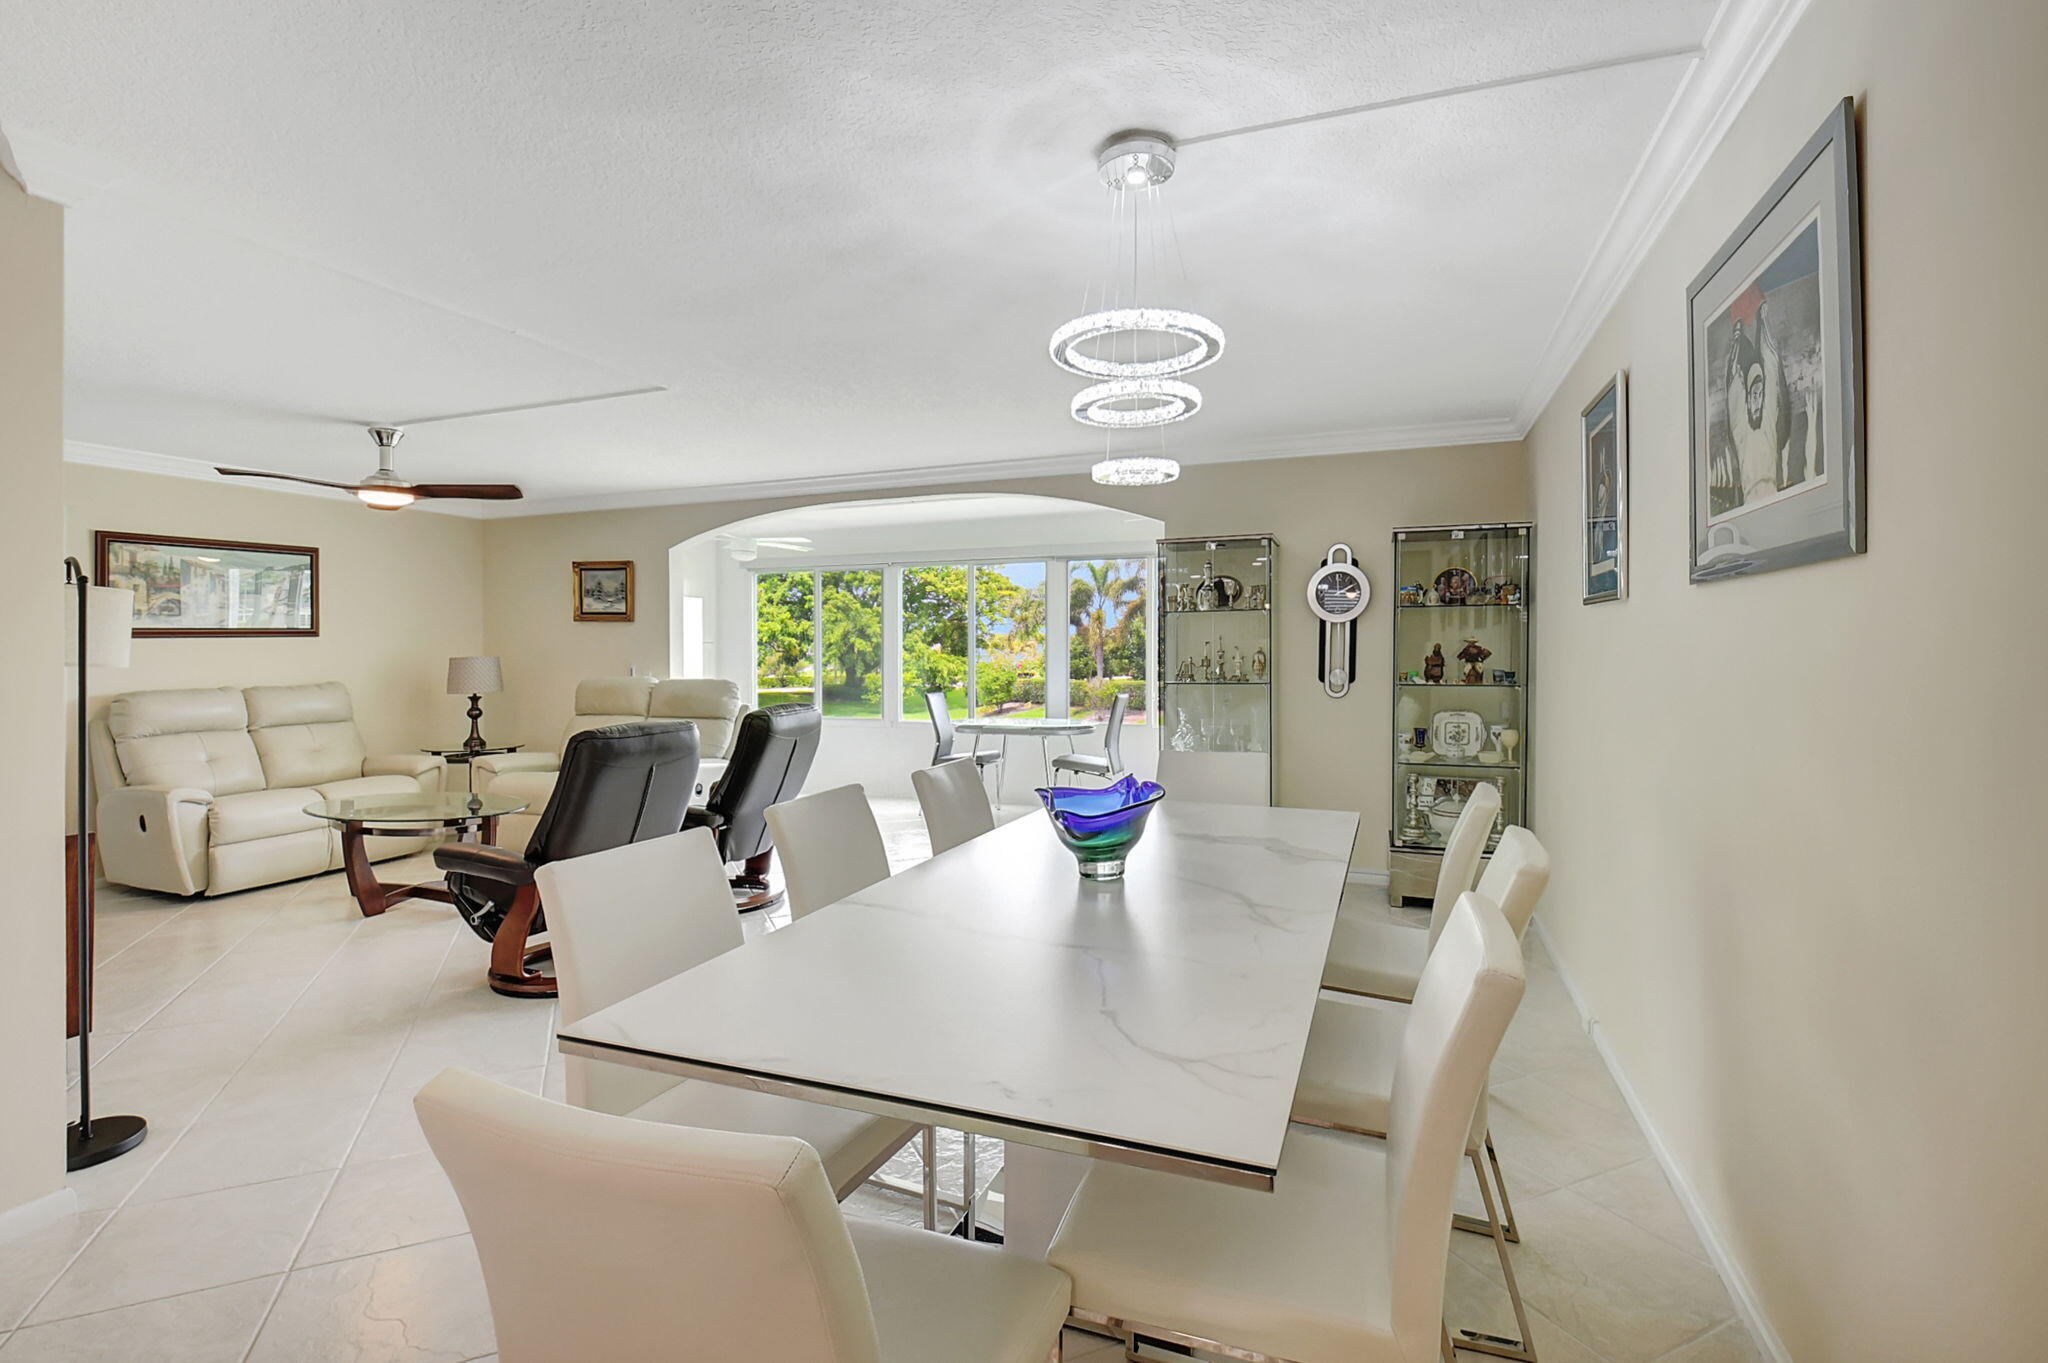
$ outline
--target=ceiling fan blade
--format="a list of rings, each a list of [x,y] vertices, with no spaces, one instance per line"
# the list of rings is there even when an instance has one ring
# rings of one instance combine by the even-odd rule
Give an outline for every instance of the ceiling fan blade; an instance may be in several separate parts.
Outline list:
[[[517,485],[501,484],[421,483],[412,485],[411,490],[418,498],[432,498],[496,500],[515,500],[523,498],[523,492]]]
[[[224,476],[274,479],[292,481],[350,492],[354,492],[357,485],[352,483],[343,483],[272,472],[229,468],[216,466],[216,472]]]

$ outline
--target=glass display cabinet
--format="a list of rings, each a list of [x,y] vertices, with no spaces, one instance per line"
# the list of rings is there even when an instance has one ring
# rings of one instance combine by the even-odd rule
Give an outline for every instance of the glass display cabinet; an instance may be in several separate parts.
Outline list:
[[[1239,798],[1270,805],[1273,787],[1272,753],[1273,577],[1278,541],[1266,534],[1161,540],[1158,545],[1157,590],[1161,749],[1194,755],[1176,765],[1207,792],[1230,792]]]
[[[1533,526],[1526,523],[1396,529],[1394,533],[1392,792],[1389,843],[1389,901],[1394,905],[1433,898],[1443,844],[1473,788],[1483,782],[1499,788],[1503,806],[1487,845],[1489,853],[1507,823],[1527,825]]]

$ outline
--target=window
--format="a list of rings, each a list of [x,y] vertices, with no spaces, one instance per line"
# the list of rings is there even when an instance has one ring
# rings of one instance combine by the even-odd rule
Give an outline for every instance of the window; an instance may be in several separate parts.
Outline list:
[[[945,691],[950,713],[957,717],[968,712],[968,567],[956,565],[906,567],[901,574],[903,714],[906,719],[920,720],[927,714],[925,694],[932,691]]]
[[[757,575],[755,590],[756,632],[756,680],[759,706],[793,702],[814,703],[815,577],[809,573],[765,573]]]
[[[1130,696],[1126,723],[1141,723],[1145,721],[1147,664],[1146,591],[1148,560],[1131,558],[1070,561],[1068,579],[1069,617],[1068,677],[1069,713],[1074,717],[1106,721],[1115,694],[1121,690]]]
[[[883,605],[883,574],[880,570],[863,569],[826,572],[820,575],[822,594],[820,637],[825,715],[833,717],[878,718],[882,717]]]
[[[981,716],[1042,717],[1046,712],[1046,563],[1037,561],[975,566],[976,647],[974,713]]]

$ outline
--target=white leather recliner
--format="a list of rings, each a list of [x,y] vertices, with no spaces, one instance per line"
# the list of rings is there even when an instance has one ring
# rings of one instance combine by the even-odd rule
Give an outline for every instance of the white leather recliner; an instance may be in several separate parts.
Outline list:
[[[588,729],[652,719],[687,719],[697,723],[700,747],[698,786],[691,803],[699,803],[725,769],[744,706],[738,684],[722,678],[656,680],[645,676],[589,678],[576,686],[573,715],[563,729],[561,743]],[[498,845],[523,849],[552,794],[560,766],[560,751],[490,755],[476,759],[471,766],[476,790],[524,799],[528,809],[500,819]]]
[[[342,865],[338,827],[303,813],[306,805],[324,798],[431,792],[442,788],[443,760],[419,753],[367,757],[345,685],[329,682],[304,685],[153,691],[115,696],[93,727],[92,759],[97,790],[97,844],[106,878],[116,883],[174,894],[216,895],[336,869]],[[374,860],[406,855],[432,844],[424,838],[368,838],[365,848]]]

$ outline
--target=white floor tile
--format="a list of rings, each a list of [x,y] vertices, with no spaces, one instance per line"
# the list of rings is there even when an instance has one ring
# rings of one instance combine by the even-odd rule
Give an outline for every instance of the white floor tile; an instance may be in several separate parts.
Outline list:
[[[9,1338],[0,1354],[5,1363],[223,1363],[240,1363],[268,1309],[280,1279],[269,1277],[160,1299],[22,1329]]]
[[[170,1201],[125,1208],[117,1213],[74,1261],[29,1316],[29,1325],[95,1312],[282,1272],[290,1263],[328,1188],[332,1175],[314,1174],[293,1179],[207,1193]]]
[[[106,1211],[86,1211],[68,1217],[28,1234],[0,1244],[0,1332],[17,1326],[41,1297],[112,1214]]]
[[[216,1115],[210,1111],[192,1124],[129,1200],[132,1205],[340,1168],[373,1099],[369,1094],[345,1094],[292,1103],[279,1103],[247,1111]]]
[[[352,1164],[342,1171],[298,1255],[296,1266],[305,1267],[466,1234],[468,1226],[456,1194],[431,1152],[422,1152],[389,1159]]]
[[[496,1347],[482,1275],[471,1241],[465,1236],[294,1271],[289,1276],[248,1358],[251,1363],[461,1363],[487,1355]]]

